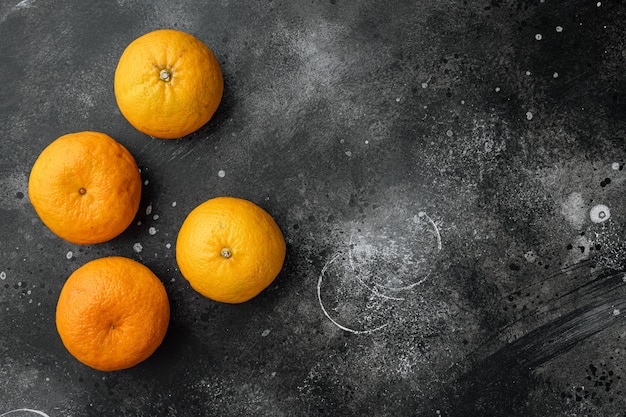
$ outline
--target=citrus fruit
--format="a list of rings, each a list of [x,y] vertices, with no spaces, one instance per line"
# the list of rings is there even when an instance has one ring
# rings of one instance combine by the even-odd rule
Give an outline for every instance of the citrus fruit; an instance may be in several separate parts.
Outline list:
[[[122,257],[108,257],[94,260],[87,263],[75,270],[66,281],[59,296],[56,312],[56,326],[62,341],[68,352],[81,362],[97,370],[110,371],[132,367],[146,359],[156,350],[164,338],[168,327],[170,314],[169,302],[164,286],[149,268],[133,260]]]
[[[179,138],[194,132],[209,121],[218,107],[221,100],[224,86],[222,72],[218,61],[209,47],[193,35],[176,30],[160,29],[143,35],[131,42],[123,52],[119,60],[114,77],[114,91],[118,106],[122,114],[137,130],[154,137],[166,139]]]
[[[179,231],[176,244],[176,259],[181,273],[196,291],[213,300],[232,304],[245,302],[256,296],[273,282],[282,268],[286,252],[286,244],[280,229],[272,217],[260,207],[247,200],[231,197],[217,197],[204,202],[192,210],[185,219]]]
[[[76,244],[89,244],[105,242],[117,236],[126,229],[133,220],[139,207],[141,195],[141,177],[136,163],[133,157],[125,147],[104,133],[94,132],[79,132],[61,136],[46,147],[35,161],[30,174],[28,186],[28,194],[31,203],[44,224],[59,237]]]

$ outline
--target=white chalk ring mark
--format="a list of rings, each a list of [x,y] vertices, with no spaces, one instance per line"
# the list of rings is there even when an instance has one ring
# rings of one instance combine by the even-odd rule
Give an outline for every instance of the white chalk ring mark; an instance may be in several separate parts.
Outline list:
[[[323,313],[333,324],[342,330],[355,334],[365,334],[374,332],[382,329],[388,325],[388,322],[378,327],[372,329],[362,330],[355,330],[342,325],[333,319],[327,311],[323,304],[321,296],[321,288],[323,280],[324,275],[329,267],[341,254],[337,254],[326,263],[322,269],[319,278],[317,286],[317,293],[318,301]]]
[[[21,412],[28,412],[36,414],[45,417],[51,417],[45,413],[44,412],[32,409],[24,408],[20,408],[22,409],[17,409],[6,412],[2,414],[0,414],[0,417],[3,417],[8,415],[12,413]]]
[[[349,242],[348,259],[354,276],[359,283],[373,294],[381,298],[399,301],[404,301],[404,298],[389,296],[384,294],[380,292],[374,287],[370,286],[366,283],[357,275],[356,268],[354,264],[352,246],[352,234],[351,234]]]
[[[438,252],[442,250],[442,242],[441,235],[438,228],[436,224],[424,211],[420,211],[418,214],[418,218],[424,217],[428,220],[433,227],[433,228],[437,241]]]

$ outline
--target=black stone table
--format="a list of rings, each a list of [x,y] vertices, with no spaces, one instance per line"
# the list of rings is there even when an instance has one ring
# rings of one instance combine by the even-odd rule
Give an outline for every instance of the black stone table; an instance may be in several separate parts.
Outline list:
[[[428,0],[418,1],[276,0],[164,1],[2,0],[0,8],[0,416],[108,416],[623,416],[626,408],[626,169],[626,4],[617,0]],[[66,277],[88,260],[111,255],[129,256],[151,268],[164,283],[171,301],[172,318],[164,343],[152,357],[134,368],[106,374],[79,364],[64,348],[55,329],[55,304]],[[144,182],[141,208],[131,227],[111,242],[87,246],[71,245],[52,234],[39,220],[28,200],[27,182],[31,166],[43,148],[62,134],[85,130],[103,131],[124,144],[137,159]],[[225,96],[214,118],[197,132],[179,140],[159,140],[139,133],[120,115],[113,93],[114,66],[126,45],[135,38],[157,28],[174,28],[194,34],[214,50],[225,75]],[[181,275],[175,261],[175,240],[183,219],[198,203],[223,194],[252,200],[273,215],[285,234],[288,246],[285,267],[274,283],[258,297],[239,306],[217,303],[196,294]]]

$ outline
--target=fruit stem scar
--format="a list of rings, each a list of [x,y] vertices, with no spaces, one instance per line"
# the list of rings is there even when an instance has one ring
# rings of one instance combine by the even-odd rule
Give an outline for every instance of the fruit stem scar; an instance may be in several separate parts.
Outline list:
[[[83,195],[86,194],[86,189],[82,187],[79,190],[79,194]]]
[[[171,79],[171,72],[167,69],[161,69],[159,76],[160,80],[167,82],[168,81]]]
[[[230,258],[232,255],[232,253],[230,249],[228,248],[222,248],[220,253],[222,257],[226,258]]]

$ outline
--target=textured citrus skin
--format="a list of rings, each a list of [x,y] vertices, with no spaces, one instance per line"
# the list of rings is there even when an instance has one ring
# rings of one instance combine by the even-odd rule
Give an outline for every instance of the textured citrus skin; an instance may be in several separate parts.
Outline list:
[[[146,266],[125,257],[107,257],[91,261],[74,271],[64,285],[59,297],[56,312],[56,323],[58,332],[65,347],[79,361],[97,370],[110,371],[125,369],[136,365],[149,357],[162,342],[168,328],[170,313],[169,301],[163,284]]]
[[[176,245],[176,258],[181,273],[196,291],[213,300],[228,303],[240,303],[250,300],[271,284],[282,269],[286,251],[286,244],[280,228],[268,213],[250,201],[231,197],[218,197],[204,202],[191,211],[180,228]]]
[[[29,177],[28,192],[30,201],[43,223],[58,236],[70,242],[78,244],[91,244],[105,242],[117,236],[125,230],[133,220],[139,207],[141,195],[141,177],[135,160],[127,149],[109,136],[98,132],[79,132],[65,135],[58,138],[42,151],[33,166]]]
[[[224,85],[222,72],[218,61],[212,51],[201,41],[192,35],[181,31],[164,29],[150,32],[136,39],[129,44],[120,57],[115,73],[114,82],[114,91],[118,106],[122,114],[137,130],[154,137],[166,139],[179,138],[194,132],[209,121],[218,107],[222,97]]]

